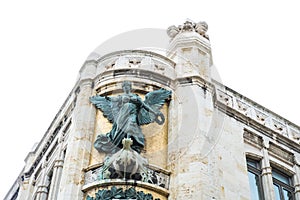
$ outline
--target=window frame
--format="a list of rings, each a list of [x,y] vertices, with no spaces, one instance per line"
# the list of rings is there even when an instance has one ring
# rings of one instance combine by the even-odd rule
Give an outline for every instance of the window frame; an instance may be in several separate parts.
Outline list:
[[[279,189],[280,200],[284,200],[283,191],[284,189],[292,194],[292,200],[295,200],[295,187],[294,189],[293,184],[292,177],[288,174],[283,172],[277,168],[272,168],[272,174],[273,186],[276,185]],[[279,180],[274,177],[273,172],[275,172],[279,174],[288,178],[289,185]]]
[[[262,181],[262,173],[260,161],[258,160],[247,157],[246,159],[247,167],[247,172],[253,173],[253,174],[257,175],[259,183],[258,188],[258,192],[260,200],[264,200],[264,193]],[[254,167],[253,165],[249,164],[249,162],[255,163],[256,166]],[[249,177],[248,178],[249,180]]]

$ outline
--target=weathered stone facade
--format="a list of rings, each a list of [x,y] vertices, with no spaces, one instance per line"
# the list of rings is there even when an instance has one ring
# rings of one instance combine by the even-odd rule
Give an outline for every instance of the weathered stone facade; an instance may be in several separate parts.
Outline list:
[[[235,199],[248,200],[255,198],[248,178],[251,168],[247,159],[258,163],[257,171],[262,190],[260,198],[265,200],[278,199],[278,194],[282,199],[287,192],[284,188],[291,188],[291,199],[300,200],[300,127],[223,85],[210,74],[213,66],[209,38],[206,32],[208,27],[205,22],[195,23],[188,21],[181,26],[171,26],[167,31],[171,39],[166,55],[140,50],[125,50],[99,56],[95,53],[87,59],[80,71],[78,81],[42,139],[33,151],[28,154],[25,167],[5,199],[15,199],[22,200],[35,199],[39,200],[54,199],[64,200],[71,199],[102,199],[94,194],[103,195],[110,193],[110,199],[120,199],[122,195],[133,195],[132,198],[139,199],[138,194],[144,198],[166,200],[197,199],[212,200],[210,199],[229,200]],[[124,80],[133,82],[132,91],[144,99],[146,93],[162,88],[172,91],[172,96],[164,105],[161,110],[166,119],[163,125],[153,123],[142,127],[146,143],[140,155],[148,161],[146,179],[121,178],[100,174],[106,158],[106,153],[100,153],[92,146],[98,134],[105,134],[112,128],[112,124],[90,103],[89,98],[94,95],[115,96],[121,93],[121,85]],[[273,168],[290,178],[290,182],[282,186],[273,173]],[[276,194],[277,181],[280,192]]]

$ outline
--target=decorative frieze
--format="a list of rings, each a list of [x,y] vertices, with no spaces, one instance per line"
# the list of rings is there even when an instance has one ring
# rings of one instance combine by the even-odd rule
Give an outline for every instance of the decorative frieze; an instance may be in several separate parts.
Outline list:
[[[300,137],[300,128],[294,124],[270,111],[265,108],[246,98],[232,90],[228,88],[220,88],[223,86],[216,82],[216,98],[217,104],[225,106],[226,112],[232,112],[238,114],[242,114],[238,116],[243,116],[245,117],[243,121],[248,121],[249,118],[255,121],[269,129],[283,136],[292,140],[297,143],[299,143]]]
[[[251,106],[246,104],[246,103],[239,100],[235,100],[237,101],[237,105],[238,107],[237,108],[238,110],[246,115],[247,115],[247,111],[248,111],[250,107]]]
[[[231,96],[228,94],[220,90],[217,91],[218,99],[219,100],[224,104],[227,106],[232,107],[233,107],[233,101],[232,96]]]
[[[274,130],[280,133],[281,134],[288,136],[287,129],[287,127],[282,123],[274,119],[273,118],[273,122]]]
[[[283,161],[284,162],[285,162],[292,165],[294,162],[294,157],[293,153],[290,152],[286,150],[271,142],[270,142],[268,150],[269,150],[269,154]]]
[[[136,70],[136,69],[149,71],[167,75],[167,77],[175,77],[174,71],[175,63],[172,61],[160,55],[153,52],[146,51],[140,50],[135,50],[131,51],[124,51],[116,52],[113,54],[109,54],[98,60],[97,70],[97,74],[102,74],[105,72],[119,70],[123,69],[130,70]]]
[[[153,200],[153,198],[152,194],[149,193],[147,194],[142,191],[135,191],[137,190],[133,187],[123,190],[123,188],[118,188],[114,186],[110,189],[102,189],[95,193],[95,197],[93,197],[87,196],[86,200],[109,200],[113,199],[132,200]],[[154,200],[160,200],[159,198],[155,198]]]
[[[245,129],[244,131],[243,138],[244,136],[244,141],[251,145],[256,147],[260,149],[263,147],[263,138],[260,136],[256,135],[256,134]]]

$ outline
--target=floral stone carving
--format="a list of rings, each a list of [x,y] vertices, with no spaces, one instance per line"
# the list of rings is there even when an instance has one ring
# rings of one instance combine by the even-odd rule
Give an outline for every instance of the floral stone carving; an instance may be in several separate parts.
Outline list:
[[[125,200],[126,199],[145,200],[153,200],[153,197],[151,193],[146,194],[142,191],[135,191],[137,190],[133,187],[128,188],[130,189],[123,190],[123,188],[118,188],[114,186],[109,190],[105,189],[99,190],[98,191],[95,195],[95,197],[93,197],[87,196],[86,200],[104,200],[121,199]],[[161,200],[158,198],[154,199],[157,200]]]

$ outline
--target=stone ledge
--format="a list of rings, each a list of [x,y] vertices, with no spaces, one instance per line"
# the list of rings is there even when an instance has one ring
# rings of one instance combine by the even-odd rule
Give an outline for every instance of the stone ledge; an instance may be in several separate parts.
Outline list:
[[[155,180],[152,183],[143,181],[139,179],[137,180],[132,179],[128,179],[125,181],[129,181],[145,183],[152,185],[156,187],[167,189],[169,188],[169,180],[171,172],[167,170],[161,168],[157,166],[148,164],[146,167],[148,168],[148,173],[151,172],[151,174],[156,178],[151,181]],[[83,169],[84,174],[85,174],[84,182],[84,186],[91,185],[89,184],[93,184],[96,182],[109,182],[117,180],[124,180],[117,177],[113,179],[111,177],[107,179],[99,179],[99,174],[103,165],[103,163],[99,163],[86,167],[88,168]]]
[[[152,184],[139,181],[130,180],[114,179],[105,179],[107,180],[96,181],[92,183],[87,184],[82,187],[82,191],[85,192],[86,192],[93,189],[98,187],[117,186],[136,186],[147,189],[157,192],[157,193],[167,197],[169,194],[169,190],[163,188]]]

